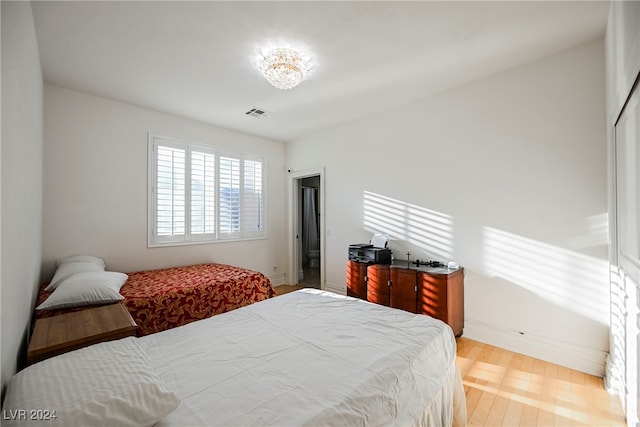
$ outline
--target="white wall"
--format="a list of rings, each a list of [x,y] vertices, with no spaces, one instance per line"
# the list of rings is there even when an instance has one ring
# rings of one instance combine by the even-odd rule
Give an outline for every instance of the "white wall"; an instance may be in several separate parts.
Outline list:
[[[2,386],[3,394],[8,381],[24,361],[30,319],[36,290],[40,280],[42,237],[42,146],[43,82],[30,2],[2,2],[1,6],[2,67],[2,107],[1,186],[1,247],[0,268]]]
[[[396,259],[405,259],[409,249],[412,259],[457,260],[465,269],[465,335],[581,370],[602,375],[608,343],[607,224],[604,61],[604,47],[601,39],[381,114],[327,130],[287,145],[287,167],[295,171],[326,166],[327,288],[344,290],[347,244],[367,241],[374,231],[389,233]]]
[[[44,241],[43,257],[45,278],[52,274],[55,259],[67,255],[85,253],[104,257],[108,269],[127,272],[204,262],[227,263],[261,271],[276,281],[282,281],[286,267],[284,197],[284,144],[234,132],[182,118],[67,89],[45,85]],[[268,238],[260,240],[147,249],[147,135],[149,131],[161,134],[263,155],[266,160],[266,213]]]

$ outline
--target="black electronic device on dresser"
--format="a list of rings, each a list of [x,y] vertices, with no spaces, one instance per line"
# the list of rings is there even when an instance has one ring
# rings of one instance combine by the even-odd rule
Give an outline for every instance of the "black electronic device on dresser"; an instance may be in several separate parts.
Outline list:
[[[372,238],[369,243],[361,244],[350,244],[348,250],[347,273],[347,295],[367,300],[367,281],[368,283],[367,271],[368,267],[376,264],[388,265],[392,263],[391,250],[387,248],[387,244],[388,236],[376,233]]]
[[[391,249],[376,247],[371,244],[350,244],[348,252],[348,260],[368,264],[391,264]]]

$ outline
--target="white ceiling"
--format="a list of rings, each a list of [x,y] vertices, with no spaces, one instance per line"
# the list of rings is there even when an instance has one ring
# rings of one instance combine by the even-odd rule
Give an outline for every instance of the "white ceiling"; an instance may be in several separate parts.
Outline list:
[[[485,1],[409,2],[334,1],[330,2],[154,2],[44,2],[33,2],[33,10],[44,78],[47,83],[78,90],[280,141],[291,141],[323,128],[388,109],[603,36],[608,12],[608,2],[594,1],[489,2]],[[315,67],[309,79],[288,92],[273,88],[256,70],[253,63],[259,48],[278,41],[303,47],[312,55]],[[254,106],[270,112],[268,117],[254,118],[244,114]]]

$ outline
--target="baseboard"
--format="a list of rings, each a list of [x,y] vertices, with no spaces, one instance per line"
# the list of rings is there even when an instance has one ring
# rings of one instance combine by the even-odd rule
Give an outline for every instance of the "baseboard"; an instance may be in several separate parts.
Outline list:
[[[607,352],[600,350],[587,348],[551,338],[530,333],[514,331],[499,325],[492,324],[472,319],[465,319],[464,337],[502,348],[589,374],[601,377],[605,376],[605,364]]]
[[[342,295],[346,295],[346,286],[344,285],[339,285],[328,283],[327,282],[323,288],[323,290],[331,292]]]
[[[287,278],[285,273],[281,273],[283,274],[271,275],[273,276],[268,276],[268,278],[273,286],[287,284]]]

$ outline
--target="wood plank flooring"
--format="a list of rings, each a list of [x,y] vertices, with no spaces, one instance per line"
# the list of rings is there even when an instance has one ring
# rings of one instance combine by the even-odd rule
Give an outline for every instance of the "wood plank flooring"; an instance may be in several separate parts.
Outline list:
[[[276,295],[277,296],[281,295],[301,289],[305,288],[305,286],[293,285],[278,285],[273,287],[274,290]]]
[[[457,338],[457,362],[462,375],[467,403],[467,417],[469,426],[601,426],[622,427],[626,425],[621,405],[617,396],[609,395],[604,388],[603,379],[465,338]]]

